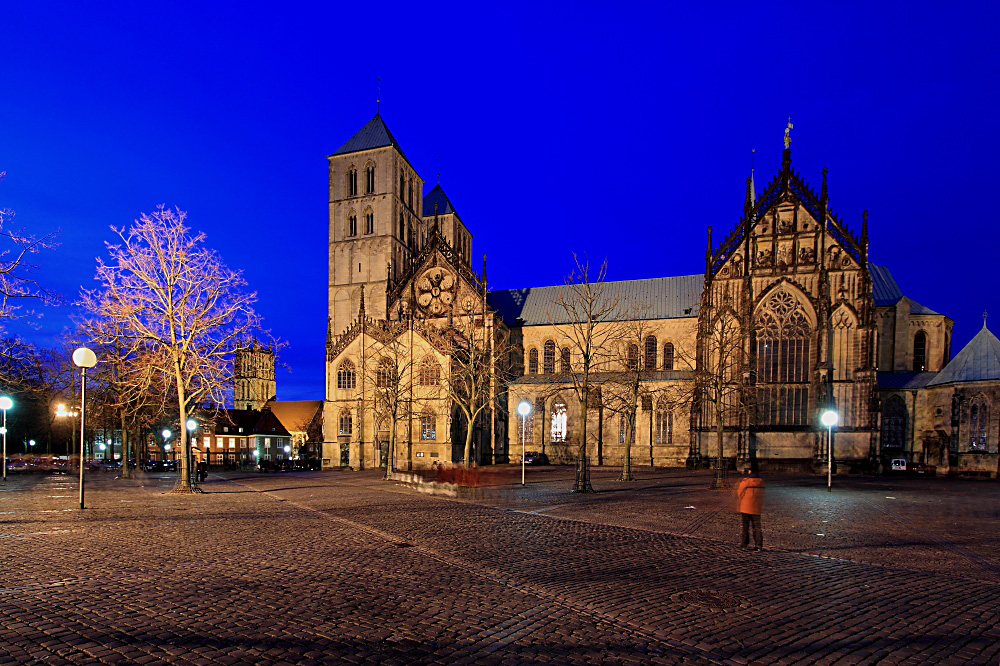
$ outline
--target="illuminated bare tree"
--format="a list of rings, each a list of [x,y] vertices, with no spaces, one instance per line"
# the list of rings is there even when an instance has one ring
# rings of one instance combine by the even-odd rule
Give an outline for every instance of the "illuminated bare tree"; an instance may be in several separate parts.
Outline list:
[[[484,413],[493,418],[492,411],[495,405],[499,382],[503,379],[510,349],[509,340],[496,317],[484,308],[486,288],[485,283],[480,285],[478,290],[483,297],[478,308],[474,306],[465,308],[455,315],[448,333],[448,352],[450,356],[450,368],[443,381],[446,394],[462,413],[467,423],[464,447],[464,459],[468,465],[476,464],[471,457],[475,423]]]
[[[752,410],[752,398],[748,391],[744,375],[747,365],[747,357],[742,322],[728,301],[710,318],[706,319],[702,333],[702,362],[698,364],[696,379],[703,413],[715,427],[718,459],[714,487],[724,487],[722,463],[726,425],[738,425],[741,418]]]
[[[385,480],[390,480],[395,471],[395,456],[398,444],[399,422],[413,412],[415,375],[417,371],[411,346],[403,338],[407,330],[405,323],[393,322],[379,322],[381,328],[373,331],[366,350],[364,370],[367,382],[372,388],[372,410],[377,444],[377,432],[388,431],[388,444]]]
[[[204,401],[223,403],[227,386],[231,383],[233,354],[240,342],[262,332],[260,319],[252,307],[257,294],[246,291],[246,283],[240,272],[229,269],[215,251],[204,247],[205,234],[191,232],[184,224],[186,213],[159,206],[155,212],[141,215],[130,229],[113,229],[122,242],[106,245],[111,261],[98,260],[97,278],[102,286],[96,290],[85,290],[82,295],[83,306],[90,317],[112,321],[133,341],[149,347],[148,364],[174,392],[179,416],[181,470],[175,491],[192,492],[188,433],[184,425],[193,406]]]
[[[566,289],[562,289],[557,299],[558,312],[550,313],[550,319],[561,339],[568,343],[571,359],[569,377],[580,406],[582,435],[578,452],[578,462],[574,492],[592,492],[586,463],[588,426],[588,407],[596,373],[605,368],[610,360],[612,345],[619,335],[618,329],[610,320],[618,305],[617,300],[606,293],[604,281],[607,273],[607,260],[603,262],[595,274],[591,273],[589,261],[582,260],[574,253],[575,269],[566,279]]]
[[[29,300],[45,303],[53,299],[53,294],[42,288],[31,276],[31,271],[36,267],[28,261],[31,255],[54,246],[52,234],[38,238],[12,226],[14,211],[8,208],[0,208],[0,336],[5,332],[4,324],[5,320],[34,317],[36,313],[31,310],[22,310],[22,301]],[[0,172],[1,181],[7,172]]]

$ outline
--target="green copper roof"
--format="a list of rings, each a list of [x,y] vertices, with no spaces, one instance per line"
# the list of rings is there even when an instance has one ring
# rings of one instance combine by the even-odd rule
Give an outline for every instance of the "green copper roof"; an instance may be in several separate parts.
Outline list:
[[[948,364],[927,386],[933,386],[959,382],[987,381],[1000,379],[1000,340],[989,331],[984,322],[983,328]]]

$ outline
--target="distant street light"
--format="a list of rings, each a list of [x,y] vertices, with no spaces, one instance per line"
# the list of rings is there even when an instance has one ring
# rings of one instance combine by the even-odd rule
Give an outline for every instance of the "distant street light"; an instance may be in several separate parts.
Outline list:
[[[198,423],[193,419],[188,419],[185,424],[188,432],[187,443],[187,457],[186,462],[189,472],[189,474],[194,472],[194,441],[192,438],[193,432],[198,428]],[[193,478],[197,479],[197,475],[195,473]]]
[[[7,410],[13,408],[13,401],[7,396],[0,396],[0,409],[3,413],[2,424],[0,427],[0,436],[2,436],[2,453],[3,457],[2,472],[2,480],[6,481],[7,472],[6,453],[7,432],[6,423],[6,416]]]
[[[164,442],[163,446],[164,456],[164,461],[166,461],[168,455],[171,449],[171,447],[167,440],[171,437],[172,433],[169,429],[163,429],[161,432]]]
[[[71,456],[76,447],[76,417],[79,416],[79,412],[74,408],[67,409],[64,404],[60,403],[57,406],[56,416],[62,418],[72,418],[71,429],[71,447],[69,451]]]
[[[828,427],[828,492],[832,492],[832,465],[833,455],[832,432],[832,427],[838,423],[839,418],[837,412],[831,409],[822,412],[821,419],[822,424]]]
[[[521,418],[521,433],[522,465],[522,486],[525,486],[525,429],[526,419],[532,409],[532,404],[525,399],[518,404],[517,411]]]
[[[75,365],[81,368],[81,382],[80,421],[81,427],[80,450],[80,461],[79,500],[81,510],[85,509],[84,496],[84,452],[85,430],[85,406],[86,372],[88,368],[94,367],[97,363],[96,356],[93,351],[85,347],[81,347],[74,351],[72,358]]]

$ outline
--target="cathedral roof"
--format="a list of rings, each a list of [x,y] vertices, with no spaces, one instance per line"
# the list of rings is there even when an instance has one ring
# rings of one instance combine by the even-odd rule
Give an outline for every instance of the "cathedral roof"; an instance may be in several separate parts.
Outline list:
[[[879,389],[886,390],[909,390],[923,388],[939,373],[935,372],[918,372],[914,371],[898,372],[881,371],[877,373],[877,385]]]
[[[434,205],[438,203],[437,214],[458,214],[439,183],[429,192],[424,195],[423,204],[423,217],[430,217],[435,214]]]
[[[662,319],[698,317],[704,281],[704,275],[680,276],[609,282],[604,282],[604,296],[616,305],[608,320]],[[503,318],[508,325],[538,325],[570,323],[565,311],[559,302],[560,296],[570,297],[571,285],[493,291],[488,294],[487,301]]]
[[[373,118],[332,154],[335,155],[342,155],[381,147],[392,146],[396,148],[403,157],[409,161],[402,149],[389,130],[381,116],[378,112]]]
[[[904,300],[910,305],[910,314],[925,315],[936,315],[940,314],[904,295],[891,273],[888,267],[877,265],[869,262],[869,273],[871,277],[874,301],[875,306],[892,306]]]
[[[933,386],[959,382],[987,381],[1000,379],[1000,340],[988,330],[984,321],[983,327],[980,331],[945,367],[927,386]]]

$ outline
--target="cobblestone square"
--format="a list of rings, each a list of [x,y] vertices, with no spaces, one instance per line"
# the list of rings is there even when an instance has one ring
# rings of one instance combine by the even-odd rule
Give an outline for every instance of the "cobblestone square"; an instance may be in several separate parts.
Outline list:
[[[830,494],[822,477],[768,475],[764,509],[764,553],[736,549],[738,523],[728,492],[709,490],[709,473],[640,469],[635,483],[616,482],[617,469],[594,469],[594,495],[573,495],[571,468],[531,468],[526,487],[513,467],[489,485],[447,499],[379,479],[380,473],[211,474],[198,496],[171,495],[172,475],[143,475],[128,481],[101,474],[88,475],[87,510],[77,510],[77,485],[73,476],[13,475],[0,488],[0,664],[521,664],[997,664],[1000,659],[1000,487],[995,481],[837,476]]]

